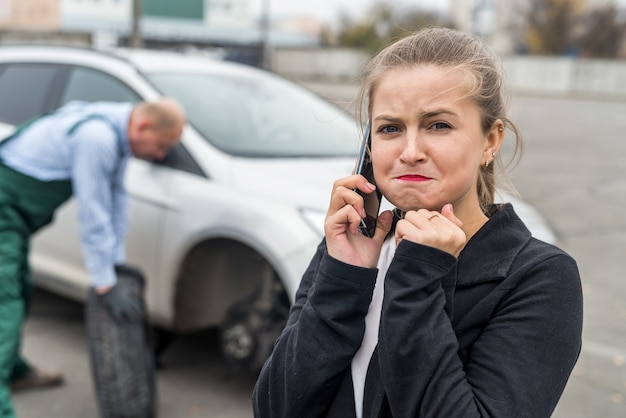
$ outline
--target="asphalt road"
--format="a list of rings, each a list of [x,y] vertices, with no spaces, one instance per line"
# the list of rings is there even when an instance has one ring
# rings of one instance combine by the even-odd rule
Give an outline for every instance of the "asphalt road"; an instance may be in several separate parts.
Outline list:
[[[580,359],[554,416],[558,418],[625,418],[626,413],[626,220],[623,215],[626,202],[626,103],[591,99],[536,97],[517,95],[513,101],[511,117],[523,132],[526,146],[522,161],[514,170],[512,179],[524,199],[537,207],[553,227],[559,239],[559,245],[577,259],[583,280],[585,301],[584,344]],[[70,418],[97,417],[90,373],[81,305],[41,291],[35,297],[32,312],[25,329],[24,350],[27,356],[38,364],[63,369],[67,376],[67,384],[58,389],[18,394],[13,398],[20,418]],[[231,373],[223,364],[216,349],[215,333],[202,333],[177,339],[164,356],[165,366],[158,375],[160,417],[183,418],[190,417],[251,418],[249,399],[255,379]],[[310,88],[347,108],[352,108],[353,86],[309,84]]]

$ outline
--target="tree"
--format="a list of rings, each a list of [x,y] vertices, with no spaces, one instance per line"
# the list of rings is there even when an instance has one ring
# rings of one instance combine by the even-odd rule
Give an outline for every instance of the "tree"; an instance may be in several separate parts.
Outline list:
[[[444,22],[440,16],[418,9],[400,9],[388,3],[377,3],[370,8],[365,19],[361,21],[353,21],[345,15],[342,19],[341,25],[336,38],[337,45],[363,49],[371,53],[375,53],[392,41],[422,27],[435,25],[446,26],[451,26],[448,22]],[[326,33],[324,41],[328,41],[329,37]]]
[[[349,22],[341,29],[337,37],[337,43],[341,46],[364,49],[370,52],[375,52],[380,48],[381,40],[379,34],[377,33],[376,26],[373,21],[365,21],[363,22]]]
[[[405,36],[409,33],[425,27],[434,26],[443,26],[451,28],[454,26],[452,23],[435,14],[416,9],[414,10],[405,10],[397,15],[393,25],[389,29],[387,36],[387,40],[393,40]]]
[[[558,55],[566,53],[573,47],[573,40],[580,13],[584,4],[584,0],[529,0],[528,7],[525,12],[526,30],[525,40],[530,53],[545,55]]]
[[[620,17],[617,9],[612,5],[596,9],[584,17],[581,23],[583,30],[576,42],[580,49],[582,55],[592,57],[612,58],[618,56],[622,42],[626,33],[626,24]]]

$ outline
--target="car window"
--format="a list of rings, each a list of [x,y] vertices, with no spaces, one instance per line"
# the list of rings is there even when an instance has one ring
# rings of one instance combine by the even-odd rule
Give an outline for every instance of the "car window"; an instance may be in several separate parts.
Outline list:
[[[61,105],[73,100],[90,101],[138,102],[142,99],[128,86],[112,76],[96,70],[80,67],[74,67],[68,76],[66,87],[61,98]]]
[[[0,67],[0,122],[16,125],[29,119],[49,111],[53,110],[53,98],[51,93],[55,86],[56,79],[59,74],[61,66],[15,63],[17,64],[7,64]]]
[[[185,107],[190,123],[212,144],[223,151],[235,155],[254,157],[317,157],[355,155],[358,149],[359,137],[355,121],[342,110],[306,90],[279,78],[268,75],[259,76],[219,75],[207,73],[148,73],[148,78],[166,95],[177,98]]]
[[[168,152],[163,160],[156,162],[156,164],[183,171],[203,177],[207,177],[207,176],[182,143],[179,143]]]
[[[102,101],[125,102],[138,102],[143,99],[128,86],[120,80],[110,75],[97,70],[83,67],[73,67],[68,76],[66,86],[61,98],[61,105],[73,100],[90,101],[88,102]],[[182,144],[179,144],[171,150],[163,161],[155,162],[156,164],[202,176],[206,176]]]

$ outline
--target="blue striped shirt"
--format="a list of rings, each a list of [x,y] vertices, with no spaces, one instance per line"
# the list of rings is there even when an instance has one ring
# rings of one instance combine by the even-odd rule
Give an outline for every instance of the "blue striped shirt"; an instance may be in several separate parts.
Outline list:
[[[18,136],[0,147],[0,157],[6,165],[22,173],[43,181],[60,180],[71,180],[74,195],[78,201],[81,246],[86,267],[90,274],[93,286],[111,286],[117,281],[113,265],[125,263],[125,248],[127,196],[124,184],[124,174],[131,152],[127,136],[128,124],[133,105],[129,103],[91,103],[74,101],[69,103],[52,114],[36,122]],[[101,116],[83,121],[70,135],[69,130],[78,122],[93,114]]]

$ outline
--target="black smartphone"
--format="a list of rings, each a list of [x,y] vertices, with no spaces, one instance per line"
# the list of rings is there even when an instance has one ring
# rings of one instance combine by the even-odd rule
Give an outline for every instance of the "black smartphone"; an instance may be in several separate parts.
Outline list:
[[[357,189],[354,190],[364,198],[364,206],[366,213],[366,217],[361,219],[360,230],[366,237],[372,237],[375,231],[377,218],[381,203],[382,195],[378,189],[368,195]],[[356,165],[355,174],[361,174],[372,184],[376,184],[374,178],[370,152],[371,144],[371,129],[369,121],[365,129]]]

